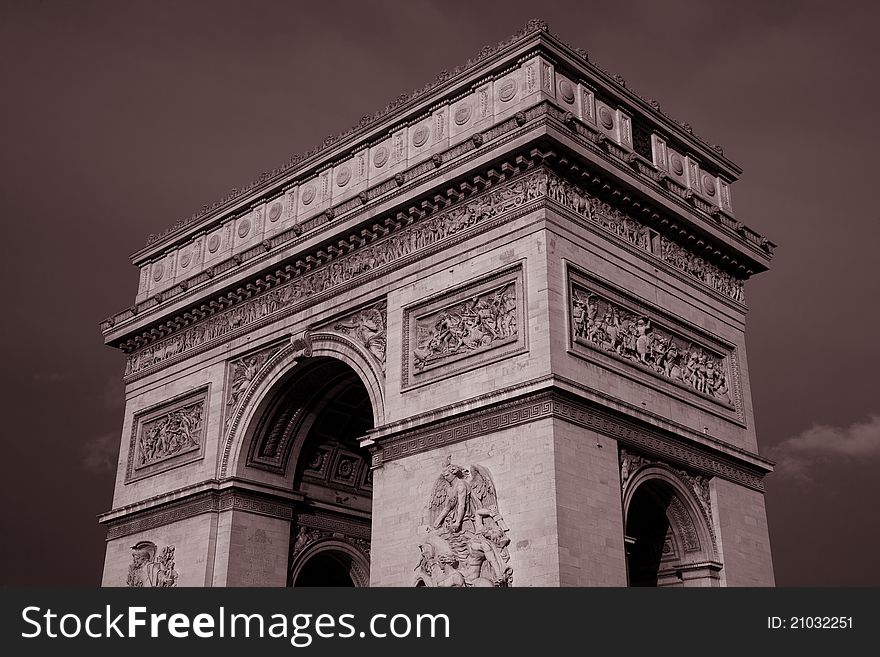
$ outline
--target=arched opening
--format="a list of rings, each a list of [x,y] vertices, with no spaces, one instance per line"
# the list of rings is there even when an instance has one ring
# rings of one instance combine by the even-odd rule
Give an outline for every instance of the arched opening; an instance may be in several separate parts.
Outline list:
[[[328,552],[321,552],[309,558],[299,571],[292,585],[296,587],[310,586],[333,587],[355,587],[354,582],[350,574],[351,567],[350,558],[348,563],[341,559],[339,554]]]
[[[667,479],[647,476],[641,479],[632,489],[627,510],[625,529],[628,582],[630,586],[718,586],[721,564],[714,561],[714,549],[710,533],[691,500]]]
[[[369,454],[359,446],[359,441],[375,423],[369,392],[356,372],[346,363],[331,357],[316,357],[301,361],[280,381],[263,412],[252,440],[247,463],[249,468],[267,470],[284,476],[286,483],[302,498],[294,505],[288,563],[288,586],[368,586],[370,521],[372,502],[372,477]],[[333,548],[326,546],[332,540]]]

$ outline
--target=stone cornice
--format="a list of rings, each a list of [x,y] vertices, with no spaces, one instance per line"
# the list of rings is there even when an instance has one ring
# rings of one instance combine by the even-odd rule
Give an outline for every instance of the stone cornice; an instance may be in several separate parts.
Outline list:
[[[196,230],[201,230],[236,208],[248,208],[260,199],[278,194],[295,179],[304,179],[331,165],[345,154],[372,142],[445,99],[450,99],[498,73],[527,52],[540,53],[563,66],[575,76],[586,80],[607,97],[629,109],[691,149],[703,160],[710,163],[732,182],[742,170],[721,154],[720,148],[708,145],[695,135],[688,125],[675,122],[662,112],[656,101],[647,101],[628,88],[621,76],[614,76],[588,60],[585,51],[572,48],[550,34],[547,25],[541,21],[533,20],[512,37],[492,47],[484,48],[477,57],[451,72],[442,72],[435,80],[413,94],[401,96],[376,114],[363,118],[359,124],[339,136],[325,139],[319,147],[306,154],[292,158],[286,165],[261,175],[257,180],[242,188],[234,190],[222,200],[177,223],[159,236],[151,236],[148,247],[132,255],[134,263],[141,262],[161,247],[186,238]]]
[[[383,463],[509,428],[548,418],[557,418],[615,439],[622,446],[643,452],[712,476],[718,476],[759,491],[764,491],[763,477],[772,470],[772,463],[755,455],[726,446],[723,450],[706,443],[698,443],[666,430],[634,419],[583,399],[554,385],[488,406],[484,406],[441,421],[398,432],[372,434],[364,444],[371,450],[373,467],[381,467]]]
[[[657,208],[640,194],[616,189],[614,180],[596,167],[578,167],[573,161],[553,150],[551,141],[546,147],[527,147],[507,153],[507,160],[470,174],[470,181],[457,181],[443,189],[435,189],[422,197],[407,199],[410,204],[406,211],[392,209],[380,217],[373,217],[373,225],[348,234],[337,232],[336,244],[315,246],[309,251],[288,258],[286,262],[277,262],[278,255],[291,253],[290,237],[282,233],[270,243],[253,250],[253,263],[276,259],[273,269],[239,282],[237,289],[222,291],[211,298],[204,293],[208,289],[217,289],[217,281],[210,279],[178,291],[178,296],[163,303],[163,314],[176,313],[176,317],[166,320],[164,324],[146,324],[130,311],[103,325],[109,343],[131,350],[169,335],[205,317],[235,305],[292,278],[314,270],[337,257],[357,249],[401,228],[423,220],[481,189],[490,190],[496,185],[541,162],[545,162],[569,176],[588,181],[597,193],[607,192],[609,197],[627,202],[639,220],[661,232],[674,228],[675,239],[679,240],[693,220],[686,222]],[[731,259],[720,250],[729,248],[698,234],[693,241],[694,247],[700,247],[710,259],[719,259],[719,266],[730,268],[743,278],[749,274],[736,268],[736,253]],[[507,122],[520,127],[509,136],[520,140],[531,131],[540,130],[541,122],[546,119],[546,103],[533,108],[521,118],[517,117]],[[156,317],[161,308],[154,304],[144,309],[144,315]],[[187,297],[199,304],[188,308],[179,306]],[[229,269],[224,277],[232,277],[238,273]],[[140,336],[133,336],[132,330],[142,331]],[[132,329],[122,329],[126,325],[131,325]]]
[[[228,510],[239,510],[288,520],[292,518],[295,505],[301,501],[302,496],[286,491],[282,494],[264,486],[248,486],[241,482],[221,485],[216,481],[154,497],[135,505],[115,509],[100,516],[100,522],[108,527],[107,541],[145,531],[207,513],[215,513]]]

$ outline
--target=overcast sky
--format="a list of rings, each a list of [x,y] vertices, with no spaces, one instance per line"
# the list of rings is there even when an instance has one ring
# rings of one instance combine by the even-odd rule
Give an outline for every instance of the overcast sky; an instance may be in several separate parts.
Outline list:
[[[877,268],[880,216],[874,196],[878,185],[878,11],[872,2],[526,2],[170,2],[4,2],[0,4],[0,125],[4,128],[0,160],[3,300],[2,345],[2,476],[0,480],[0,584],[93,585],[100,583],[105,533],[94,517],[110,508],[123,413],[122,354],[102,345],[98,321],[132,304],[138,278],[128,258],[148,237],[352,124],[514,32],[537,12],[564,41],[588,51],[592,59],[714,143],[746,171],[732,191],[737,217],[780,245],[771,270],[748,283],[748,356],[761,452],[780,463],[766,487],[775,572],[779,585],[879,585],[880,575],[871,565],[880,537],[880,420]]]

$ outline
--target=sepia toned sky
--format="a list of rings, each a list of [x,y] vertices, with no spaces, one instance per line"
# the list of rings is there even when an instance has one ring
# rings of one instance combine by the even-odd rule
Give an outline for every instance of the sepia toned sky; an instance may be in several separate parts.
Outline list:
[[[880,334],[878,167],[878,5],[868,2],[664,1],[496,2],[402,1],[313,3],[254,1],[5,1],[0,4],[0,210],[2,218],[2,272],[0,472],[0,585],[99,585],[105,533],[94,517],[110,508],[123,413],[122,353],[103,346],[97,322],[133,302],[138,277],[128,258],[148,237],[347,127],[516,31],[537,13],[562,40],[588,51],[592,59],[714,143],[746,171],[732,191],[737,217],[780,245],[771,270],[748,282],[748,357],[761,451],[780,465],[767,482],[767,508],[778,585],[880,585],[874,558],[880,539]]]

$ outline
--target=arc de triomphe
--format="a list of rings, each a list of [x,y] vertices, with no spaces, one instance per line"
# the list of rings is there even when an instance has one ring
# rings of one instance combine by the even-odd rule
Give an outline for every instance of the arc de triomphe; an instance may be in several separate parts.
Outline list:
[[[773,585],[763,490],[770,463],[758,455],[745,346],[744,280],[767,269],[774,245],[736,219],[730,187],[742,171],[721,152],[549,33],[544,24],[533,20],[518,34],[307,154],[155,237],[132,258],[141,275],[134,305],[102,323],[104,340],[127,354],[125,415],[113,508],[100,518],[109,530],[103,583],[108,586],[371,585],[394,586],[657,585],[664,586]]]

